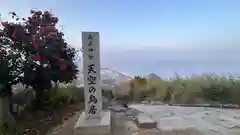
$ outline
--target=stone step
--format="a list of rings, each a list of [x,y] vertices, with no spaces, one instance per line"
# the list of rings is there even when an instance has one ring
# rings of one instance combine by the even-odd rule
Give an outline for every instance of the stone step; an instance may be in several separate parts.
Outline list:
[[[151,117],[146,114],[140,114],[136,117],[135,121],[138,127],[140,128],[149,129],[156,128],[157,124],[155,120],[154,122],[153,118],[152,120]]]

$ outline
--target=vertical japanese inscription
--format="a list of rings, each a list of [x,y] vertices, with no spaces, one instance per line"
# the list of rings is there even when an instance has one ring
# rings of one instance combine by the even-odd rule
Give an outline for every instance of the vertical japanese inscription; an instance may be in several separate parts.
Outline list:
[[[91,63],[91,61],[94,57],[94,51],[92,43],[93,37],[90,33],[88,36],[89,43],[88,41],[88,45],[89,47],[88,50],[88,58],[90,62],[90,64],[88,66],[88,76],[87,81],[88,79],[88,85],[94,89],[96,89],[94,85],[96,84],[96,79],[97,79],[95,74],[96,74],[95,64],[93,63]],[[95,104],[98,102],[98,101],[95,95],[95,91],[91,91],[89,94],[88,103],[90,104],[90,108],[88,112],[90,114],[95,114],[97,109]]]
[[[99,74],[100,70],[99,52],[98,46],[99,41],[96,41],[94,33],[88,32],[82,34],[88,34],[82,37],[88,40],[84,42],[83,40],[83,46],[85,42],[84,51],[83,49],[85,56],[84,70],[86,70],[84,75],[85,77],[85,81],[84,85],[86,85],[85,88],[85,92],[88,94],[85,94],[85,104],[87,108],[85,108],[85,110],[88,116],[98,117],[101,107],[99,99],[101,95],[101,93],[99,94],[100,87],[99,84]]]

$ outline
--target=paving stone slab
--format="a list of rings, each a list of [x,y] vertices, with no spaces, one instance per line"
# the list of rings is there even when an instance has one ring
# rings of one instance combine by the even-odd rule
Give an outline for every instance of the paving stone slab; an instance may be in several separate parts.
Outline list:
[[[182,131],[186,131],[186,132],[190,130],[192,131],[196,130],[196,128],[193,124],[188,121],[187,121],[180,117],[172,117],[170,118],[163,118],[159,119],[157,126],[157,129],[161,131],[173,131],[177,132]]]
[[[127,118],[118,118],[120,119],[113,118],[114,120],[115,125],[118,127],[123,127],[125,122],[130,120]]]
[[[217,131],[214,131],[208,130],[206,131],[202,131],[203,135],[223,135]],[[194,133],[190,133],[190,135],[196,135]]]
[[[233,116],[233,118],[237,120],[238,119],[240,119],[240,111],[238,112],[237,110],[233,109],[226,109],[228,110],[223,110],[221,111],[227,115],[232,116]]]
[[[130,116],[137,116],[139,113],[139,111],[131,109],[127,109],[129,110],[126,110],[125,115]]]
[[[173,111],[174,110],[166,110],[164,111],[159,111],[155,112],[152,114],[151,115],[152,120],[153,119],[157,119],[169,117],[175,117],[180,116],[182,115],[178,113]]]
[[[125,112],[112,112],[112,116],[115,117],[121,117],[125,116]]]
[[[148,129],[152,128],[156,128],[156,124],[157,124],[155,120],[154,122],[154,120],[150,118],[151,117],[146,114],[139,114],[136,118],[135,123],[136,121],[137,126],[140,128],[144,128]]]

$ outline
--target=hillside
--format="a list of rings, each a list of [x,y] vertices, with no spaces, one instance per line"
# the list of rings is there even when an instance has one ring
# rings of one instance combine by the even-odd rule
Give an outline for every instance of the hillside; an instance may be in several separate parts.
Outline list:
[[[110,88],[127,80],[132,79],[132,77],[124,74],[113,69],[107,68],[102,68],[100,72],[101,72],[102,87]],[[83,81],[84,81],[83,77],[83,73],[81,71],[78,76],[77,85],[78,87],[82,87],[83,85]]]
[[[148,79],[156,79],[161,80],[161,79],[158,75],[154,73],[151,73],[145,77]]]

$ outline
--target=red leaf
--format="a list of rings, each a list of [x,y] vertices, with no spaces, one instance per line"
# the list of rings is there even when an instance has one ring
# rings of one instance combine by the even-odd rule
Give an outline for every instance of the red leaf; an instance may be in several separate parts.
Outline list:
[[[41,15],[42,15],[42,11],[38,11],[38,14]]]
[[[45,15],[49,15],[50,14],[49,11],[45,11],[44,13]]]
[[[1,23],[4,27],[8,22],[6,21],[1,21]]]
[[[30,10],[30,12],[32,15],[35,11],[34,10]]]
[[[44,31],[46,29],[44,28],[45,27],[41,28],[39,32],[40,32],[41,35]]]
[[[41,61],[41,58],[39,56],[33,55],[32,54],[31,58],[37,61]]]
[[[48,38],[52,38],[52,36],[53,35],[49,34],[44,37]]]
[[[66,64],[64,63],[63,62],[60,66],[60,71],[62,71],[66,69]]]
[[[66,67],[65,60],[63,59],[59,59],[60,69],[60,71],[62,71],[66,69]]]

